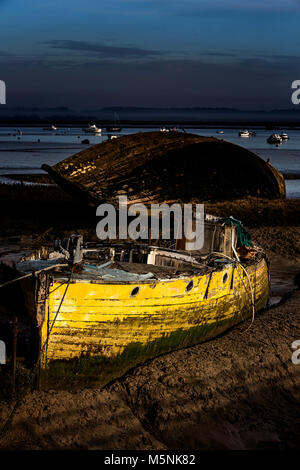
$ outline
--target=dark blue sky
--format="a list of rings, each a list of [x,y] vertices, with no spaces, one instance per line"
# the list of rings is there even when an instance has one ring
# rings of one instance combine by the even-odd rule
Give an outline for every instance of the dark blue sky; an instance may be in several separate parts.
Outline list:
[[[257,109],[291,108],[291,81],[300,78],[300,0],[171,0],[87,0],[0,0],[0,79],[7,81],[7,106],[69,106],[73,107],[134,106],[190,106],[233,107]]]

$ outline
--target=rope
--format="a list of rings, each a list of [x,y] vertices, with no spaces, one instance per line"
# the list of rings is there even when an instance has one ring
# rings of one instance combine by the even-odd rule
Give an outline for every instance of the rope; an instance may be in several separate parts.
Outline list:
[[[230,257],[229,256],[222,253],[216,252],[212,252],[212,254],[217,254],[215,255],[221,256],[230,260],[235,264],[237,264],[242,268],[246,275],[249,283],[250,291],[250,295],[252,307],[252,318],[251,322],[249,326],[245,331],[249,330],[251,327],[254,321],[255,317],[255,302],[251,281],[249,275],[247,271],[240,261],[239,259],[235,259]],[[244,285],[246,292],[247,292],[246,286],[245,285],[242,279],[240,278],[242,281]]]
[[[74,267],[73,266],[66,286],[66,287],[63,295],[60,302],[58,309],[52,322],[52,324],[47,334],[46,340],[45,341],[42,347],[37,361],[34,368],[35,370],[39,364],[42,357],[43,353],[45,349],[48,344],[50,335],[54,326],[56,320],[62,305],[68,289],[73,275],[73,271]]]
[[[73,266],[65,289],[65,290],[54,318],[51,326],[49,330],[45,341],[41,349],[39,354],[38,359],[31,373],[26,387],[25,386],[23,392],[16,402],[14,406],[5,423],[0,431],[0,439],[2,439],[6,434],[12,421],[15,414],[27,392],[27,391],[33,380],[36,374],[43,354],[45,349],[48,344],[50,335],[58,315],[62,305],[68,289],[73,275],[73,271],[74,267]],[[58,265],[61,266],[63,265]]]
[[[1,288],[5,286],[21,280],[32,276],[33,274],[32,272],[18,278],[8,281],[2,284],[0,284],[0,288]],[[67,264],[57,264],[49,266],[37,271],[34,271],[35,276],[36,275],[44,271],[45,271],[58,267],[64,267],[69,265]]]

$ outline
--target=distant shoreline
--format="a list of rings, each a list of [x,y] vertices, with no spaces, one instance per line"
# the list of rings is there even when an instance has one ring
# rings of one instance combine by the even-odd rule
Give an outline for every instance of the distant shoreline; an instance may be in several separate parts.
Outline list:
[[[204,129],[212,129],[216,128],[225,129],[240,129],[245,128],[271,130],[300,130],[300,126],[299,121],[289,121],[283,120],[274,122],[266,121],[241,120],[231,121],[219,120],[221,121],[185,120],[182,119],[178,120],[174,119],[170,120],[163,119],[147,120],[140,119],[138,120],[123,119],[118,125],[122,128],[141,128],[156,127],[185,128],[195,129],[199,128]],[[85,127],[92,122],[103,128],[114,125],[113,121],[97,119],[96,117],[85,117],[79,118],[57,117],[55,116],[51,119],[40,119],[0,117],[0,128],[5,127],[37,127],[46,126],[48,127],[54,123],[58,127],[71,127],[69,128]]]

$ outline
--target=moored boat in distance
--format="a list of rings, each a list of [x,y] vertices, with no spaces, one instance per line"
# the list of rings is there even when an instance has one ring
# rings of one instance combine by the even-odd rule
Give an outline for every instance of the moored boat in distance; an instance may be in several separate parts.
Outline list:
[[[48,131],[53,131],[57,130],[57,127],[53,125],[51,125],[51,126],[43,128],[43,130]]]
[[[217,134],[224,134],[224,131],[220,130],[216,131]]]
[[[117,113],[114,113],[114,124],[106,126],[106,132],[121,132],[122,130],[122,129],[119,123],[120,123],[119,118]]]
[[[82,237],[77,235],[65,240],[56,242],[54,250],[43,247],[35,253],[22,259],[16,266],[18,273],[26,277],[21,281],[28,312],[32,320],[34,338],[32,344],[37,344],[36,357],[41,357],[39,378],[41,388],[66,388],[94,386],[103,386],[132,367],[148,359],[167,352],[196,344],[217,336],[236,324],[251,316],[266,306],[269,296],[269,276],[268,261],[262,249],[252,243],[248,233],[236,219],[206,216],[204,227],[204,247],[200,250],[191,252],[180,249],[172,249],[135,242],[95,243],[83,243]]]
[[[110,126],[106,127],[106,132],[121,132],[122,128],[117,126]]]
[[[242,130],[244,131],[240,131],[238,135],[240,136],[238,137],[246,138],[250,137],[250,134],[248,130]]]
[[[102,129],[97,127],[95,124],[91,125],[89,124],[90,125],[86,128],[82,128],[83,132],[90,134],[100,134],[102,133]]]
[[[288,134],[285,132],[281,132],[280,136],[282,140],[288,140],[289,138]]]
[[[272,144],[281,144],[282,142],[282,138],[279,134],[276,133],[272,134],[272,135],[268,137],[267,142],[267,143]]]

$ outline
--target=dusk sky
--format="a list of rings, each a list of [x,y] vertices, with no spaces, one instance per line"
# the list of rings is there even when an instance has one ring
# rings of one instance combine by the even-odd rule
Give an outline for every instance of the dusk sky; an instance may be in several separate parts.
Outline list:
[[[249,109],[291,108],[291,82],[300,78],[300,0],[171,0],[112,0],[104,2],[100,0],[0,0],[0,79],[5,80],[7,87],[7,106],[68,106],[78,108],[100,108],[106,106],[143,106],[161,107],[176,106],[231,107]]]

